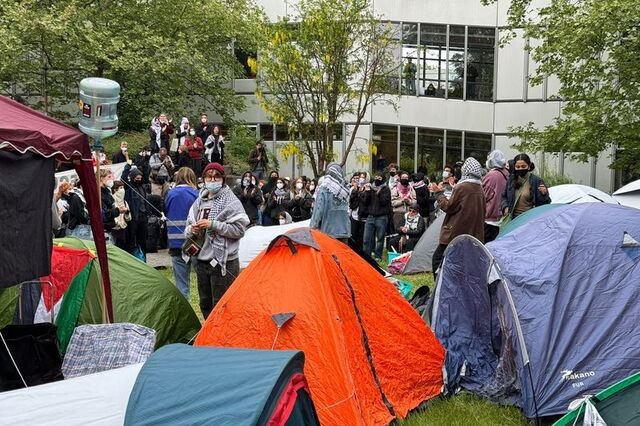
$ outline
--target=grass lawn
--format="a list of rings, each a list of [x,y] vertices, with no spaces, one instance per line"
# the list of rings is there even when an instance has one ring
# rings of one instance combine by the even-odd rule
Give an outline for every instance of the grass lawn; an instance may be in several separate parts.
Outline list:
[[[474,395],[463,394],[445,398],[437,398],[427,403],[425,407],[412,413],[404,420],[397,422],[397,426],[524,426],[531,425],[517,408],[496,405]],[[431,273],[410,275],[395,275],[394,277],[412,284],[412,293],[418,288],[425,285],[433,288],[433,277]],[[191,273],[191,284],[190,303],[200,320],[203,321],[198,302],[198,297],[195,273]],[[162,270],[171,282],[174,282],[171,268]],[[386,269],[386,261],[382,261],[381,266]],[[387,258],[385,253],[383,259]]]

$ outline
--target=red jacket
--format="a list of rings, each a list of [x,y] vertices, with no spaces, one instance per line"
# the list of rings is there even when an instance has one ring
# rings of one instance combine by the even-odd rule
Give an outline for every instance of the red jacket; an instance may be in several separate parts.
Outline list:
[[[195,137],[195,141],[192,141],[191,137],[187,137],[185,140],[185,145],[189,154],[190,158],[196,160],[200,160],[203,158],[204,146],[202,141],[200,137]]]

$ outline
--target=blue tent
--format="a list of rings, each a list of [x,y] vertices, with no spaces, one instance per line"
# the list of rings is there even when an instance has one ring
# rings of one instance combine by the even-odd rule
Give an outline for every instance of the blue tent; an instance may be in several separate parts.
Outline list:
[[[446,368],[449,388],[461,387],[499,401],[519,405],[529,418],[567,413],[569,402],[586,394],[594,394],[640,369],[640,266],[640,210],[609,204],[582,204],[560,206],[537,216],[486,246],[469,236],[459,236],[448,246],[436,289],[432,324],[434,331],[447,350]]]
[[[124,425],[227,425],[231,426],[276,424],[299,425],[320,425],[303,375],[304,355],[298,351],[275,351],[206,347],[195,347],[179,344],[173,344],[162,348],[153,354],[141,369],[130,395]]]

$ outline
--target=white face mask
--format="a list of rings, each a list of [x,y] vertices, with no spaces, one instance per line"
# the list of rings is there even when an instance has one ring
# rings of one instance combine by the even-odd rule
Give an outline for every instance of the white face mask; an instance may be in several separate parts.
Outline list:
[[[449,172],[447,171],[443,171],[442,175],[443,179],[447,179],[449,176]]]
[[[298,190],[302,190],[304,185],[302,184],[304,183],[299,182],[297,183],[296,184],[296,189]]]
[[[105,181],[105,186],[108,188],[112,188],[114,184],[114,181],[112,179]]]
[[[190,134],[191,136],[195,136],[195,131],[194,130],[190,130]]]
[[[120,197],[124,197],[125,193],[125,189],[122,187],[123,188],[119,188],[116,192],[116,194]]]
[[[312,191],[315,189],[315,184],[314,186],[313,184],[309,186],[309,190]]]
[[[280,225],[282,225],[286,224],[286,219],[282,218],[280,218],[279,221]]]
[[[364,185],[365,183],[365,178],[359,178],[358,182],[360,185]]]
[[[279,189],[283,189],[284,185],[283,183],[277,183],[276,187]]]
[[[123,152],[127,152],[128,148],[126,147],[122,147],[121,150]]]

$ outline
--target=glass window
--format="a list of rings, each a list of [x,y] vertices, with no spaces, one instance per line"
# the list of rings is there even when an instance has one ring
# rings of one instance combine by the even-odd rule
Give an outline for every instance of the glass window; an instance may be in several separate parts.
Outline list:
[[[462,131],[447,131],[446,144],[446,165],[453,166],[457,162],[463,160],[462,151]]]
[[[412,173],[415,171],[415,127],[401,127],[400,134],[400,161],[399,166],[400,170]]]
[[[402,23],[402,40],[403,44],[407,44],[416,45],[417,43],[418,27],[418,23]]]
[[[465,137],[464,158],[473,157],[484,167],[487,159],[487,156],[491,150],[491,134],[473,133],[466,132]]]
[[[341,123],[336,123],[334,124],[333,135],[333,140],[336,141],[342,141],[343,137],[343,124]]]
[[[494,48],[495,44],[495,28],[468,27],[467,75],[466,80],[467,89],[466,98],[471,100],[492,101],[493,97]]]
[[[235,56],[238,61],[242,66],[242,70],[241,74],[236,76],[239,78],[253,79],[256,78],[257,70],[257,56],[256,52],[246,52],[240,49],[234,49]]]
[[[449,68],[448,81],[448,98],[463,99],[463,90],[465,43],[465,26],[450,26],[449,41],[449,49],[448,64]]]
[[[420,42],[422,47],[419,52],[420,57],[419,84],[419,89],[420,95],[435,97],[444,97],[446,76],[446,25],[441,25],[420,24]]]
[[[276,140],[279,141],[287,141],[289,140],[288,129],[287,125],[282,124],[284,125],[276,125]]]
[[[418,171],[424,173],[428,176],[439,173],[443,168],[443,146],[444,134],[443,130],[430,129],[424,128],[418,128]]]
[[[373,129],[373,142],[376,149],[373,158],[372,164],[374,171],[379,170],[383,170],[391,163],[395,163],[397,159],[397,126],[381,125],[374,124]]]
[[[400,89],[402,68],[403,63],[402,56],[402,42],[401,37],[402,33],[400,24],[396,22],[384,22],[380,24],[385,26],[384,30],[390,30],[393,41],[388,47],[388,54],[392,59],[391,63],[386,64],[388,68],[385,69],[382,74],[385,75],[386,80],[383,84],[381,91],[385,93],[398,94]]]
[[[274,131],[272,123],[261,123],[260,126],[260,138],[264,140],[265,141],[273,141],[273,137]]]

